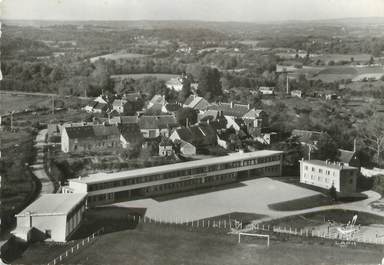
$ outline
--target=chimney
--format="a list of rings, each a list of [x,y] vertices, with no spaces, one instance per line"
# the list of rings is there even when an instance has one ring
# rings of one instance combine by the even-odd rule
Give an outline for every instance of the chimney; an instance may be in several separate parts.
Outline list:
[[[357,150],[357,140],[355,137],[354,141],[353,152],[356,152]]]
[[[231,100],[230,105],[230,107],[233,108],[234,106],[234,104]]]
[[[250,104],[247,104],[247,108],[249,111],[250,108]]]
[[[190,119],[186,118],[186,128],[189,128],[189,120]]]

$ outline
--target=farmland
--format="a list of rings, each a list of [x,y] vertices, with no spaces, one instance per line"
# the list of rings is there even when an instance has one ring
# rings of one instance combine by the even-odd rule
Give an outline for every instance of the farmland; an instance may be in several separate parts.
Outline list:
[[[1,92],[0,97],[0,114],[5,114],[10,112],[13,111],[17,112],[20,111],[30,108],[31,106],[36,107],[46,107],[50,105],[51,99],[47,97],[41,96],[34,96],[20,95],[2,94]]]
[[[135,80],[144,78],[153,77],[161,80],[168,81],[169,79],[178,77],[178,75],[172,74],[153,73],[144,73],[140,74],[127,74],[115,75],[111,75],[111,78],[115,80],[130,79],[135,79]]]
[[[130,53],[118,52],[116,53],[112,53],[94,57],[90,58],[90,60],[92,63],[100,59],[113,60],[125,59],[129,59],[142,58],[147,56],[149,55],[142,54]]]

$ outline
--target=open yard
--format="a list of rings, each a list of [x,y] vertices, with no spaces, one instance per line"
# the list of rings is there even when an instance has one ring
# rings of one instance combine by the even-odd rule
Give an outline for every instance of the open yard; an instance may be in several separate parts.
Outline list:
[[[47,97],[43,96],[36,96],[18,95],[6,94],[0,93],[0,114],[6,114],[12,111],[19,112],[17,111],[22,111],[31,107],[31,106],[36,107],[45,107],[50,106],[51,99]]]
[[[344,248],[316,245],[301,244],[297,243],[272,241],[270,247],[266,249],[265,242],[252,242],[238,244],[236,236],[210,233],[189,232],[182,228],[172,227],[164,227],[156,225],[144,225],[135,230],[130,230],[104,235],[72,256],[63,260],[61,264],[105,265],[110,264],[154,264],[158,265],[185,264],[208,264],[212,265],[219,264],[261,264],[265,265],[288,264],[293,265],[300,264],[304,265],[311,264],[378,264],[383,256],[383,251],[377,248]],[[46,246],[37,244],[32,246],[24,253],[22,258],[15,260],[13,264],[41,264],[49,261],[56,255],[68,249],[63,246]]]
[[[281,202],[313,196],[320,193],[314,191],[278,181],[268,178],[261,178],[242,182],[240,184],[228,186],[227,189],[214,190],[206,193],[195,193],[191,192],[187,193],[181,193],[182,197],[173,196],[162,198],[152,198],[116,203],[115,206],[133,208],[145,208],[147,217],[155,219],[167,220],[172,221],[176,219],[189,220],[196,220],[238,212],[260,214],[275,217],[280,217],[281,213],[269,209],[267,205]]]

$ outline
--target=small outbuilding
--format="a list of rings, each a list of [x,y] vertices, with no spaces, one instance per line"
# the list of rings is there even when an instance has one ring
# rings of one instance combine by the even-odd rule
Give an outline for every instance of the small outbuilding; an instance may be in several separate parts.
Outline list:
[[[12,232],[15,236],[28,241],[32,240],[30,235],[37,232],[31,233],[31,231],[36,231],[36,230],[48,240],[60,242],[65,242],[68,238],[78,227],[82,219],[84,211],[86,210],[86,194],[80,193],[64,193],[60,194],[44,194],[18,214],[16,215],[17,221],[17,228]]]

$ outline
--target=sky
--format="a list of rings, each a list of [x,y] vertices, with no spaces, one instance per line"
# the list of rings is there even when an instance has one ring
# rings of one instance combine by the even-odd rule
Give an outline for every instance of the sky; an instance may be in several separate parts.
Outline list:
[[[230,0],[110,0],[5,0],[1,1],[1,18],[6,19],[16,19],[73,20],[193,20],[216,21],[247,21],[252,22],[298,20],[309,20],[360,17],[384,17],[384,0]]]

